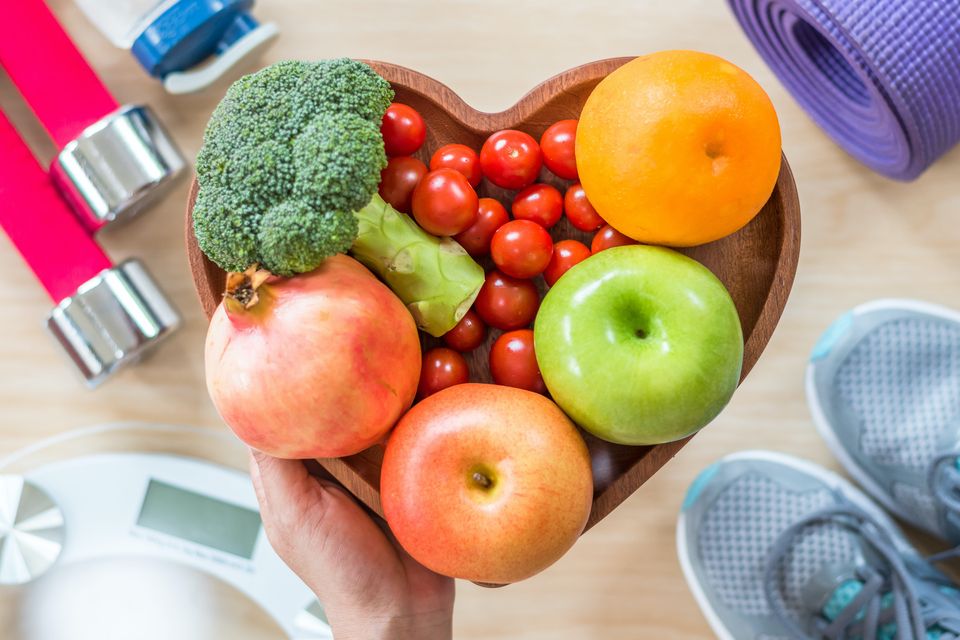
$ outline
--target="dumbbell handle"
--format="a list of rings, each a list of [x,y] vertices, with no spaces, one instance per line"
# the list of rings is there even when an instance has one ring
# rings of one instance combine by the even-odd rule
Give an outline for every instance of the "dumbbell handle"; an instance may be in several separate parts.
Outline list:
[[[7,118],[0,111],[0,224],[55,303],[73,295],[81,285],[112,265],[111,261],[64,202],[44,171]]]
[[[58,147],[62,148],[75,139],[89,126],[118,109],[119,105],[73,43],[43,0],[13,0],[0,2],[0,63]]]

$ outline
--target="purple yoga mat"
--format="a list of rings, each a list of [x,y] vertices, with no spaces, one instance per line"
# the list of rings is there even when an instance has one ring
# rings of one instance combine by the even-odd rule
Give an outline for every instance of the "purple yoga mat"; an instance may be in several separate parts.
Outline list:
[[[915,179],[933,162],[960,141],[960,0],[728,0],[739,22],[764,59],[799,102],[828,134],[853,156],[885,176],[903,180]]]

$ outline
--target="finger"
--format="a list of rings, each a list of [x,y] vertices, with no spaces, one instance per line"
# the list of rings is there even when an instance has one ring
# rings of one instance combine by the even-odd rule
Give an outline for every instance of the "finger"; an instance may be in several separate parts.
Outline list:
[[[313,477],[302,462],[277,459],[261,453],[251,452],[251,473],[261,506],[263,525],[271,544],[280,556],[323,601],[334,599],[361,602],[375,608],[383,608],[390,600],[377,586],[388,573],[402,571],[398,556],[383,533],[348,492],[338,486]]]
[[[251,475],[255,480],[255,486],[259,485],[260,489],[258,493],[271,508],[282,508],[315,491],[315,482],[301,461],[275,458],[261,452],[251,449]]]
[[[260,506],[261,514],[267,509],[266,500],[263,489],[259,466],[256,461],[255,454],[253,449],[248,449],[248,467],[250,476],[257,500]]]
[[[262,518],[269,537],[277,545],[285,546],[297,537],[303,528],[322,519],[329,501],[317,479],[310,475],[307,469],[301,461],[275,458],[260,452],[251,450],[251,475],[261,508]]]

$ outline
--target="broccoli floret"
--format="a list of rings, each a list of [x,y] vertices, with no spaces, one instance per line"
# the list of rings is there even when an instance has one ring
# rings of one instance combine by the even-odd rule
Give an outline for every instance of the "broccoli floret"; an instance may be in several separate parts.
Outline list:
[[[291,199],[270,207],[262,218],[259,231],[259,250],[262,264],[284,264],[285,271],[282,275],[311,271],[330,255],[348,252],[358,232],[358,221],[353,214],[329,213],[319,212],[303,200]],[[319,237],[325,238],[322,243],[315,240]]]
[[[322,210],[354,212],[368,204],[380,181],[380,172],[385,165],[384,147],[378,124],[349,113],[341,115],[325,115],[313,121],[300,135],[293,144],[292,157],[298,171],[293,184],[293,195]]]
[[[364,63],[347,59],[314,62],[284,61],[236,81],[211,116],[197,160],[199,191],[193,213],[195,233],[200,247],[211,260],[226,270],[241,271],[256,262],[276,274],[287,276],[315,269],[327,257],[348,251],[357,234],[357,221],[352,213],[368,204],[377,190],[380,174],[387,162],[379,129],[381,120],[394,95],[389,84]]]
[[[216,185],[209,185],[198,192],[193,213],[194,231],[203,252],[215,263],[225,270],[241,272],[259,260],[258,239],[260,216],[259,210],[236,199],[233,193]]]
[[[378,127],[383,116],[393,99],[394,94],[389,84],[367,65],[347,58],[342,58],[328,61],[320,65],[314,65],[305,71],[304,78],[315,89],[310,92],[298,92],[294,100],[303,100],[314,109],[335,112],[349,112],[376,123]]]

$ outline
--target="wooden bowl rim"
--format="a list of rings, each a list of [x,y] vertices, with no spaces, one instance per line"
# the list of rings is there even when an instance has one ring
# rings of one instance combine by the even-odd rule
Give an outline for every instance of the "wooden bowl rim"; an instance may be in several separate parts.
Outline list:
[[[634,57],[616,57],[590,62],[561,72],[535,86],[510,107],[498,112],[486,112],[475,109],[445,84],[427,75],[400,65],[374,60],[365,61],[390,82],[416,93],[447,113],[468,131],[479,134],[522,125],[530,120],[531,116],[562,92],[572,77],[580,84],[601,79]],[[778,252],[773,278],[752,331],[745,341],[741,382],[745,379],[767,346],[783,312],[794,281],[800,253],[801,223],[799,198],[794,178],[786,156],[782,155],[781,169],[771,199],[777,198],[783,231],[779,237],[779,246],[769,248]],[[584,532],[605,517],[675,455],[693,436],[674,442],[653,446],[631,466],[595,497],[593,510]],[[195,176],[187,203],[185,232],[188,258],[195,290],[209,319],[219,302],[216,298],[206,299],[204,289],[207,281],[205,259],[194,238],[192,226],[192,210],[198,187]],[[322,462],[342,467],[346,464],[339,459]],[[373,499],[372,508],[380,514],[379,500]],[[629,488],[630,479],[640,476],[640,482]],[[329,469],[337,477],[336,469]]]
[[[525,93],[512,105],[500,111],[484,111],[474,108],[446,84],[427,75],[404,66],[377,60],[363,60],[393,84],[400,84],[416,92],[445,111],[461,110],[468,118],[454,117],[472,132],[478,134],[507,128],[528,120],[529,116],[548,103],[558,92],[553,89],[555,85],[564,86],[568,78],[577,77],[582,81],[603,78],[635,57],[613,57],[590,62],[565,70],[541,82]],[[422,81],[428,90],[415,89],[408,83],[400,80],[405,74]],[[477,126],[472,121],[476,121],[483,126]],[[548,99],[539,99],[547,95]]]

